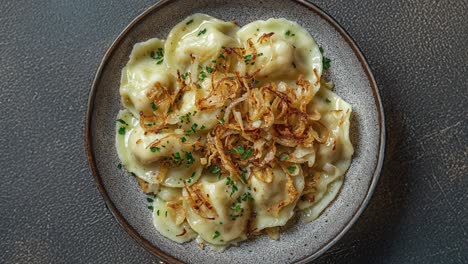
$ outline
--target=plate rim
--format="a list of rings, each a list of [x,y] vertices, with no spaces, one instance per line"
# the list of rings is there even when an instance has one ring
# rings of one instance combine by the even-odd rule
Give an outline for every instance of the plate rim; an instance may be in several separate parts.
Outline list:
[[[92,143],[91,128],[92,117],[94,112],[94,101],[97,88],[101,78],[102,72],[112,54],[120,42],[131,29],[149,14],[175,0],[162,0],[149,7],[130,22],[118,35],[106,51],[99,65],[92,83],[89,93],[85,124],[84,144],[89,167],[90,167],[93,177],[106,206],[122,228],[137,242],[148,251],[157,257],[160,263],[183,263],[182,261],[171,255],[165,252],[142,236],[132,227],[119,211],[111,200],[103,183],[95,160]],[[349,230],[358,219],[369,203],[380,177],[384,159],[386,140],[385,116],[382,102],[376,82],[366,58],[354,40],[342,26],[332,17],[318,6],[305,0],[288,0],[302,5],[310,11],[317,14],[334,28],[348,44],[359,61],[364,70],[372,91],[378,115],[379,133],[379,142],[378,155],[371,181],[364,198],[350,220],[342,228],[339,233],[314,253],[304,258],[297,261],[296,263],[305,263],[313,260],[319,257],[340,240]]]

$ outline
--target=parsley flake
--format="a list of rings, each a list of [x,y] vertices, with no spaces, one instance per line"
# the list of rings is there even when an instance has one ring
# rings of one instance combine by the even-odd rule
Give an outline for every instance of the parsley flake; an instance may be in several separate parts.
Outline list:
[[[288,169],[290,173],[294,173],[296,170],[296,166],[291,166],[289,167],[288,168]]]
[[[118,131],[119,134],[121,135],[125,135],[126,131],[126,128],[124,127],[120,127]]]
[[[160,148],[158,147],[150,147],[150,151],[154,153],[156,152],[160,152]]]
[[[117,120],[117,121],[124,125],[128,125],[124,120],[120,119]]]
[[[284,161],[288,159],[289,156],[286,154],[285,154],[280,157],[280,161]]]
[[[197,36],[199,36],[206,33],[207,29],[206,28],[198,32]]]
[[[193,19],[189,20],[187,23],[186,21],[186,25],[188,25],[192,23],[193,23],[194,20]]]
[[[211,238],[215,239],[219,237],[220,236],[220,232],[219,231],[215,231],[213,237]]]
[[[152,106],[153,111],[157,111],[158,109],[158,108],[153,101],[151,104],[151,108]]]
[[[242,154],[241,158],[244,159],[248,158],[251,154],[252,154],[253,150],[249,148],[250,149],[248,149]]]

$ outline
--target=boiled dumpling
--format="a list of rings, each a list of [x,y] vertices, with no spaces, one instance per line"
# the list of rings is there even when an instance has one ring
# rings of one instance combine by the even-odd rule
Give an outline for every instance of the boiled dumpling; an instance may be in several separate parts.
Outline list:
[[[120,91],[121,98],[124,105],[128,109],[136,116],[141,112],[148,115],[153,113],[152,102],[147,95],[153,89],[160,85],[167,87],[174,85],[174,76],[170,74],[164,60],[164,41],[156,38],[134,45],[129,61],[122,71]]]
[[[167,61],[170,67],[183,73],[190,71],[193,79],[198,78],[199,69],[197,65],[202,65],[206,66],[218,57],[224,47],[235,47],[239,45],[235,35],[238,29],[237,25],[231,22],[227,22],[202,14],[196,14],[189,17],[175,26],[169,34],[165,47],[166,47]],[[195,63],[195,67],[191,67],[193,59]]]
[[[263,171],[253,172],[253,176],[251,179],[251,185],[254,208],[256,213],[256,217],[253,223],[252,227],[255,231],[259,231],[269,227],[282,226],[294,215],[294,209],[297,202],[304,187],[304,180],[300,166],[296,166],[295,176],[291,176],[285,173],[282,169],[277,167],[270,170],[270,172]]]

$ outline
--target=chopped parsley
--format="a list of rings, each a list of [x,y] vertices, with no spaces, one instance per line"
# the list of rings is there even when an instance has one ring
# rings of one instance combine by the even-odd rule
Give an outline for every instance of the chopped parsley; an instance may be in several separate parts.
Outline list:
[[[192,174],[187,180],[188,183],[191,183],[195,176],[196,175],[194,171]]]
[[[206,73],[202,70],[201,72],[200,70],[198,81],[201,82],[207,77]]]
[[[286,36],[294,36],[296,35],[289,30],[288,29],[285,33]]]
[[[126,128],[124,127],[120,127],[118,131],[119,134],[121,135],[125,135],[126,131]]]
[[[226,123],[225,122],[224,118],[222,118],[218,121],[222,124]]]
[[[181,142],[186,142],[187,141],[186,137],[181,137]]]
[[[203,125],[199,128],[201,129],[205,129],[206,128],[205,125]]]
[[[215,166],[211,169],[211,173],[216,174],[220,173],[221,169],[219,166]]]
[[[240,212],[242,208],[240,203],[237,203],[230,207],[231,209],[237,212]]]
[[[326,103],[331,103],[331,102],[327,97],[325,100]]]
[[[280,161],[284,161],[288,159],[289,156],[286,154],[285,154],[280,157]]]
[[[122,164],[119,163],[117,166],[118,169],[122,169]]]
[[[217,57],[220,58],[225,59],[225,57],[222,53]]]
[[[169,108],[167,112],[168,114],[173,112],[172,108]]]
[[[173,155],[176,160],[180,160],[181,158],[180,153],[179,152],[175,152]]]
[[[198,126],[197,122],[196,124],[195,122],[191,127],[191,131],[194,133],[196,133],[196,129]]]
[[[263,56],[264,54],[263,53],[259,53],[258,55],[257,53],[257,57]]]
[[[156,152],[160,152],[160,148],[158,147],[150,147],[150,151],[154,153]]]
[[[252,55],[250,54],[243,57],[244,58],[244,62],[247,63],[249,63],[252,57]]]
[[[215,231],[212,238],[215,239],[219,237],[220,236],[220,232],[219,231]]]
[[[181,77],[182,79],[186,79],[188,76],[189,72],[186,72],[182,74]]]
[[[206,70],[208,73],[212,73],[214,70],[214,69],[208,66],[206,66]]]
[[[154,201],[153,199],[148,197],[147,200],[150,204],[151,203]]]
[[[187,162],[187,166],[189,166],[193,164],[194,160],[194,159],[191,152],[186,152],[185,154],[185,158]]]
[[[188,25],[192,23],[193,23],[194,20],[193,19],[189,20],[187,23],[186,21],[186,25]]]
[[[248,158],[251,154],[252,154],[253,150],[249,148],[250,149],[248,149],[242,154],[241,158],[244,159]]]
[[[320,46],[319,50],[323,57],[323,59],[322,64],[324,70],[328,70],[331,66],[331,60],[328,58],[324,56],[323,56],[324,52],[323,48],[321,47]]]
[[[158,48],[156,52],[156,53],[153,51],[151,51],[150,55],[153,59],[157,60],[156,64],[160,64],[164,61],[163,56],[164,58],[163,50],[162,48]]]
[[[229,177],[227,177],[226,185],[231,187],[231,191],[230,195],[231,197],[233,193],[234,195],[234,191],[235,193],[238,189],[234,181]]]
[[[244,152],[244,150],[243,146],[238,146],[237,145],[236,150],[239,154],[243,154]]]
[[[288,168],[288,169],[291,174],[295,172],[296,170],[296,166],[291,166],[289,167]]]
[[[168,211],[165,211],[165,217],[167,217],[168,213]]]
[[[117,120],[117,121],[124,125],[128,125],[124,120],[120,119]]]
[[[159,216],[160,212],[160,210],[157,210],[157,216]]]
[[[153,211],[153,206],[147,206],[148,209],[152,211]]]
[[[199,36],[206,33],[207,29],[206,28],[198,32],[197,36]]]
[[[158,109],[158,108],[153,101],[151,104],[151,108],[152,106],[153,111],[157,111]]]
[[[252,197],[250,192],[245,192],[242,196],[242,201],[252,201],[254,200],[253,197]]]

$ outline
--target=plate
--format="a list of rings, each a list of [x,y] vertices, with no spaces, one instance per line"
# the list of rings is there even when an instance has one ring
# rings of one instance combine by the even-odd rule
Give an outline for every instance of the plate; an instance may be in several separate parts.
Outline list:
[[[385,131],[383,110],[377,87],[370,69],[364,57],[352,39],[332,18],[317,7],[305,1],[295,0],[284,1],[268,0],[257,1],[247,0],[218,0],[190,1],[177,0],[173,1],[161,1],[148,9],[129,24],[117,38],[106,53],[97,72],[90,94],[86,123],[85,144],[91,169],[100,191],[108,207],[122,227],[144,247],[164,262],[175,263],[183,262],[192,263],[305,263],[314,259],[331,247],[355,222],[367,204],[376,185],[383,160]],[[221,253],[206,249],[201,251],[195,243],[178,244],[160,235],[152,225],[151,213],[147,208],[145,196],[139,188],[136,180],[117,168],[119,161],[115,147],[114,131],[116,115],[121,107],[119,94],[120,72],[127,62],[134,44],[153,37],[166,38],[170,29],[180,21],[193,13],[204,13],[227,21],[234,20],[241,26],[255,20],[282,17],[297,22],[312,34],[319,45],[323,47],[332,62],[327,78],[334,82],[336,93],[352,106],[353,112],[351,119],[351,140],[355,148],[355,153],[350,168],[346,174],[343,186],[338,196],[319,218],[311,223],[305,224],[300,221],[281,233],[279,241],[270,240],[266,235],[244,242]]]

